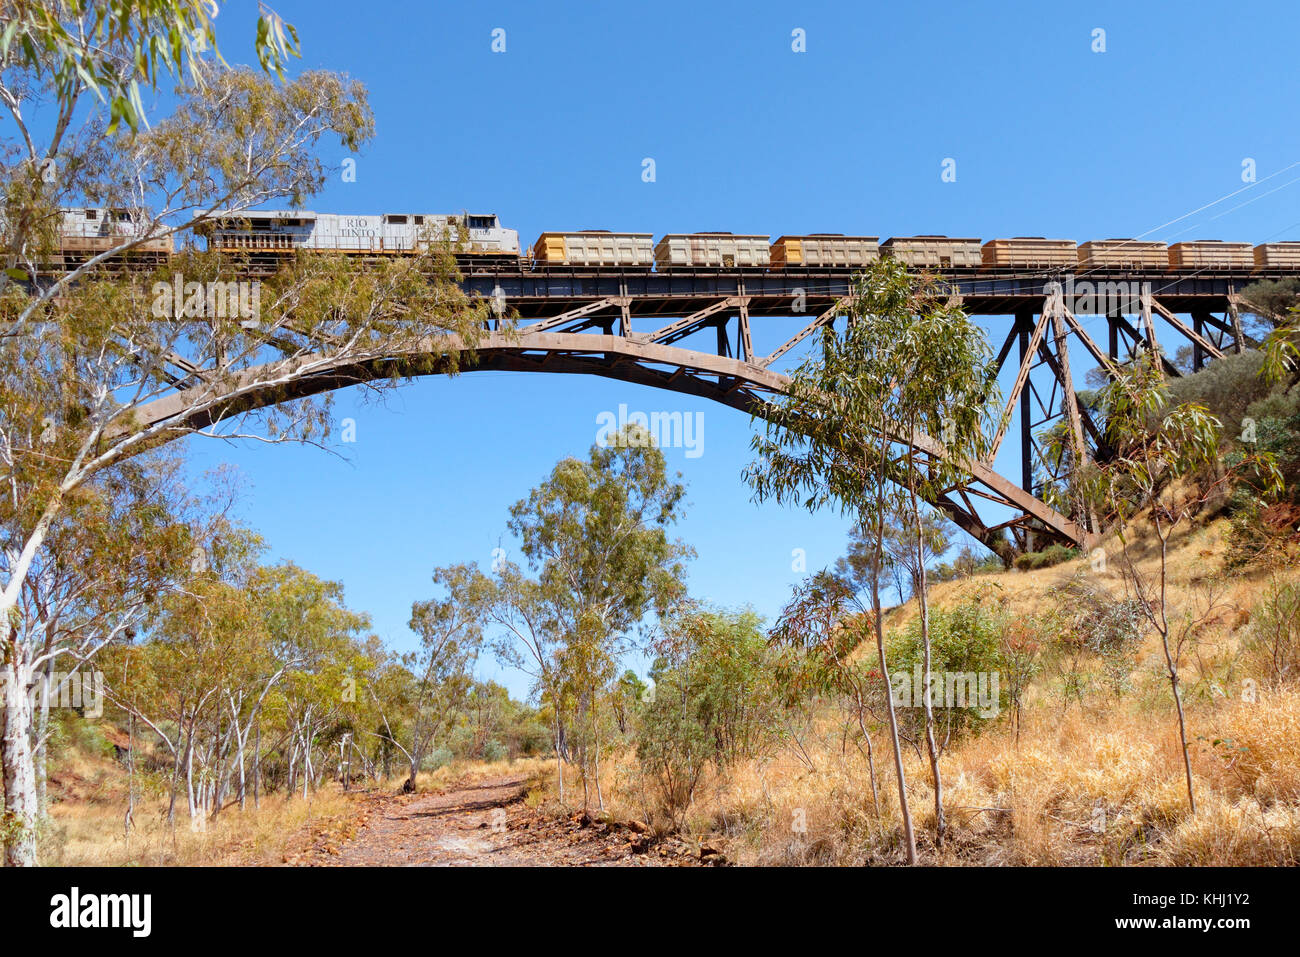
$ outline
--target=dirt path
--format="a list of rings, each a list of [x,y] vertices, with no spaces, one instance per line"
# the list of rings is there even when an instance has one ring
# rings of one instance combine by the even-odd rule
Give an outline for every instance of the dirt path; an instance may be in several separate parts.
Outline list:
[[[454,786],[443,793],[417,796],[377,795],[367,796],[363,820],[350,838],[336,844],[325,843],[297,856],[291,863],[330,866],[651,866],[694,862],[683,852],[644,846],[647,840],[629,829],[600,823],[584,826],[575,819],[554,819],[530,808],[523,802],[528,787],[524,776],[510,776]]]

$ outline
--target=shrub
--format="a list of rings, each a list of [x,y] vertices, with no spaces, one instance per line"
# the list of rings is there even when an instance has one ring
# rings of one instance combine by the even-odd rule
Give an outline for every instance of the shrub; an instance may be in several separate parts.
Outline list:
[[[422,770],[432,772],[451,763],[454,757],[453,752],[445,747],[439,747],[431,750],[425,758],[422,765]]]
[[[686,675],[675,670],[659,674],[653,697],[641,713],[636,736],[636,752],[643,774],[651,782],[656,806],[652,810],[665,815],[676,826],[681,826],[708,764],[716,755],[706,715]]]
[[[1247,646],[1247,652],[1256,669],[1267,677],[1270,683],[1277,685],[1293,681],[1300,676],[1300,582],[1275,582],[1264,594],[1252,613],[1250,637]]]
[[[1197,403],[1205,406],[1220,420],[1228,437],[1234,438],[1240,434],[1242,420],[1251,404],[1265,398],[1272,388],[1260,375],[1263,362],[1263,353],[1252,350],[1239,354],[1229,354],[1211,361],[1198,373],[1168,381],[1167,410],[1185,403]]]
[[[1241,487],[1234,492],[1230,506],[1229,530],[1224,561],[1228,568],[1269,567],[1290,564],[1300,535],[1300,507],[1289,502],[1267,503],[1247,489]]]
[[[1249,321],[1251,317],[1256,317],[1261,321],[1252,324],[1254,332],[1265,333],[1276,327],[1280,317],[1284,317],[1290,309],[1300,303],[1300,281],[1292,278],[1278,280],[1264,280],[1253,283],[1241,290],[1240,295],[1244,309],[1243,321]]]
[[[1043,637],[1051,631],[1052,623],[1041,621],[1038,617],[1021,615],[1004,620],[1001,630],[999,649],[1005,676],[1006,690],[1010,706],[1013,731],[1018,738],[1023,710],[1024,696],[1030,684],[1041,670],[1041,655],[1045,642]]]
[[[1058,543],[1054,544],[1040,551],[1026,552],[1016,557],[1014,561],[1014,566],[1021,571],[1025,571],[1054,566],[1079,556],[1079,550]]]
[[[547,754],[552,748],[551,730],[538,717],[535,709],[527,709],[527,713],[521,717],[514,725],[505,729],[505,734],[507,750],[514,755],[528,757]]]
[[[1300,411],[1295,411],[1295,403],[1300,400],[1300,389],[1288,394],[1274,394],[1264,401],[1252,404],[1247,412],[1254,421],[1254,447],[1258,452],[1270,453],[1274,456],[1290,500],[1300,502]],[[1286,407],[1289,401],[1291,408]]]
[[[1135,655],[1146,628],[1146,619],[1140,603],[1136,598],[1118,598],[1100,583],[1081,573],[1052,589],[1062,627],[1057,639],[1057,648],[1063,659],[1062,675],[1066,700],[1073,696],[1081,700],[1089,682],[1082,669],[1085,656],[1095,656],[1101,660],[1103,676],[1112,694],[1118,697],[1127,691]]]
[[[50,722],[50,756],[59,756],[66,748],[72,748],[81,753],[98,757],[114,757],[115,751],[112,742],[108,740],[99,724],[82,716],[74,709],[52,708]]]
[[[931,609],[929,624],[934,695],[933,701],[939,738],[946,740],[981,728],[997,716],[1009,701],[1008,689],[1003,679],[1002,637],[1004,621],[986,602],[976,599],[945,609]],[[924,661],[919,617],[912,619],[902,632],[890,636],[889,659],[894,696],[904,705],[898,712],[901,731],[914,738],[924,734],[923,700],[915,683]]]
[[[1253,419],[1258,423],[1267,420],[1276,420],[1283,423],[1300,416],[1300,390],[1294,389],[1275,388],[1265,396],[1251,403],[1246,410],[1246,415]],[[1294,432],[1298,423],[1291,423],[1290,430]]]
[[[658,810],[680,828],[702,778],[710,764],[720,773],[739,758],[756,756],[775,740],[775,730],[781,706],[775,680],[775,654],[768,646],[758,616],[749,610],[737,613],[691,611],[670,622],[657,648],[659,655],[651,672],[655,683],[653,693],[635,707],[634,739],[641,770],[652,785]]]

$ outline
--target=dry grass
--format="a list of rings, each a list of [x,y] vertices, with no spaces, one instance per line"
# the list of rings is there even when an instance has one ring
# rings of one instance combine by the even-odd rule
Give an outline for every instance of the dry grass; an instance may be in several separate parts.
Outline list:
[[[478,761],[454,761],[431,772],[420,772],[417,776],[417,790],[422,791],[442,791],[454,786],[473,785],[489,779],[499,779],[506,776],[530,779],[544,775],[553,769],[553,762],[541,757],[530,757],[507,761],[490,762]],[[395,778],[393,788],[399,787],[403,778]]]
[[[1035,865],[1107,864],[1292,865],[1300,858],[1300,689],[1261,690],[1254,703],[1243,698],[1243,680],[1252,674],[1242,643],[1250,636],[1249,610],[1258,600],[1266,576],[1229,577],[1219,572],[1225,523],[1181,530],[1170,548],[1171,609],[1204,620],[1182,665],[1198,815],[1189,814],[1177,731],[1159,643],[1153,635],[1138,652],[1130,692],[1119,699],[1096,691],[1082,703],[1064,704],[1049,669],[1032,687],[1018,742],[1004,722],[951,746],[942,761],[949,832],[942,850],[933,845],[933,798],[927,763],[912,749],[904,757],[921,858],[929,863]],[[732,859],[751,864],[836,864],[891,863],[904,861],[896,787],[886,733],[874,736],[881,807],[874,808],[865,761],[854,747],[842,750],[844,713],[830,702],[820,704],[801,751],[787,746],[762,762],[751,761],[701,785],[686,830],[726,835]],[[1045,615],[1052,607],[1051,587],[1089,564],[1083,559],[1052,568],[984,576],[934,587],[932,605],[953,605],[992,583],[1014,616]],[[633,761],[625,754],[607,760],[601,780],[607,806],[614,816],[646,818],[651,802]],[[1113,541],[1107,570],[1099,577],[1118,594],[1123,590]],[[1154,572],[1157,554],[1138,546],[1130,550],[1143,572]],[[912,604],[889,613],[889,628],[902,627],[916,612]]]
[[[125,792],[110,800],[65,800],[53,804],[41,838],[41,860],[44,864],[77,866],[280,864],[309,828],[330,826],[350,816],[352,801],[337,785],[331,784],[304,800],[300,794],[288,800],[282,795],[263,797],[258,808],[230,806],[202,827],[192,827],[181,797],[174,828],[167,823],[166,797],[138,797],[134,815],[135,826],[128,837],[124,830]]]
[[[1295,865],[1300,859],[1300,688],[1260,686],[1253,702],[1243,691],[1258,669],[1245,647],[1251,637],[1250,610],[1270,583],[1268,575],[1228,576],[1221,572],[1224,522],[1180,530],[1170,554],[1171,608],[1203,620],[1183,667],[1198,814],[1189,814],[1177,734],[1159,643],[1151,636],[1137,652],[1129,693],[1119,698],[1098,691],[1067,706],[1050,667],[1030,689],[1018,741],[1003,720],[951,746],[942,760],[949,832],[943,848],[936,847],[928,766],[913,749],[904,756],[921,858],[928,863],[1033,865],[1088,864]],[[874,734],[880,806],[872,800],[865,759],[842,735],[847,716],[834,702],[820,702],[793,745],[703,779],[684,826],[691,835],[724,835],[731,859],[750,864],[887,864],[904,860],[892,761],[885,733]],[[175,830],[165,824],[165,797],[155,791],[140,800],[130,841],[123,836],[124,776],[117,762],[70,753],[57,764],[51,819],[42,840],[43,861],[66,864],[278,864],[301,841],[345,830],[354,803],[333,784],[308,800],[272,796],[257,809],[228,808],[203,831],[191,831],[182,807]],[[987,576],[935,586],[932,604],[951,606],[992,585],[1014,617],[1043,616],[1053,609],[1052,587],[1089,565],[1084,559],[1051,568]],[[557,806],[554,760],[537,758],[496,764],[457,762],[417,778],[421,792],[515,775],[531,782],[530,803]],[[662,831],[675,826],[651,813],[655,803],[632,755],[625,749],[602,763],[601,792],[609,816],[644,820]],[[568,808],[583,803],[581,785],[571,766],[565,773]],[[1101,580],[1117,593],[1123,590],[1114,550]],[[912,604],[889,612],[888,627],[901,628],[916,612]],[[1137,546],[1132,553],[1144,570],[1153,570],[1155,552]],[[396,791],[400,777],[383,785]]]

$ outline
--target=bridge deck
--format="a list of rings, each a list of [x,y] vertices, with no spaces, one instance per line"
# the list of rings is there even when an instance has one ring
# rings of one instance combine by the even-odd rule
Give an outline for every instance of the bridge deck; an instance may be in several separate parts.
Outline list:
[[[803,294],[810,312],[849,293],[852,274],[846,270],[716,271],[653,272],[646,270],[557,268],[531,269],[521,265],[467,269],[463,285],[471,293],[485,297],[501,294],[522,319],[541,318],[602,298],[627,297],[632,315],[679,315],[686,302],[747,295],[750,316],[790,315],[792,299]],[[962,297],[965,310],[976,315],[1008,315],[1041,303],[1050,282],[1092,283],[1094,288],[1112,284],[1149,284],[1152,294],[1174,313],[1225,308],[1229,297],[1255,280],[1295,278],[1295,274],[1277,270],[1122,270],[1049,273],[1024,269],[949,270],[940,275]]]

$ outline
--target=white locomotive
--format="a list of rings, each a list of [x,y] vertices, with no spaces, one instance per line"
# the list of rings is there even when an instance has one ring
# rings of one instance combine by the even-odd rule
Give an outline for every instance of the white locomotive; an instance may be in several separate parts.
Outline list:
[[[208,230],[209,248],[224,252],[287,253],[299,249],[356,254],[401,255],[423,250],[431,242],[450,241],[459,255],[478,257],[502,257],[517,261],[520,253],[518,231],[501,227],[497,214],[403,214],[357,215],[319,214],[309,211],[221,211],[214,213]]]
[[[123,208],[74,207],[62,209],[62,220],[60,230],[60,250],[64,267],[69,267],[121,245],[125,240],[148,236],[148,226],[143,213]],[[131,262],[148,264],[168,261],[175,249],[171,235],[158,235],[156,230],[123,258]]]

